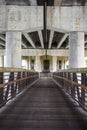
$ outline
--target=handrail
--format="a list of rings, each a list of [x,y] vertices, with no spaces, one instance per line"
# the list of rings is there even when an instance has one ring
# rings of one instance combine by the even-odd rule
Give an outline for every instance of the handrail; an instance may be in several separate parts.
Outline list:
[[[14,83],[18,83],[17,82],[25,80],[31,78],[37,77],[39,75],[33,75],[35,76],[30,76],[23,78],[12,81],[8,82],[9,83],[0,84],[0,88],[4,88],[6,85],[10,85]]]
[[[74,69],[59,70],[58,72],[54,72],[53,75],[54,80],[60,84],[63,89],[70,95],[71,95],[72,98],[79,103],[79,105],[87,111],[87,68],[72,68]]]
[[[54,77],[65,80],[66,81],[69,83],[70,83],[77,86],[78,87],[80,87],[84,89],[85,90],[87,90],[87,86],[83,85],[80,84],[76,82],[66,78],[58,76],[54,76]]]
[[[25,69],[17,68],[9,68],[11,67],[6,68],[2,67],[1,69],[0,67],[0,107],[1,107],[7,103],[7,102],[13,98],[19,93],[23,91],[27,86],[29,86],[35,81],[39,78],[39,74],[38,72],[34,72],[33,70],[33,72]]]
[[[17,68],[5,67],[0,67],[0,72],[36,72],[34,71],[30,71],[26,69]]]
[[[70,68],[72,69],[67,69],[59,70],[55,73],[62,72],[75,72],[82,73],[86,73],[87,72],[87,68]]]

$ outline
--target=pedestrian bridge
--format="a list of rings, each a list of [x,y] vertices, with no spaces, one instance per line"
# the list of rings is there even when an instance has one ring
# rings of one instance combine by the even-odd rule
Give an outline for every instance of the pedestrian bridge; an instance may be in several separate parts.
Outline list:
[[[31,72],[27,70],[22,69],[4,68],[0,68],[0,120],[0,130],[65,130],[63,129],[70,130],[87,130],[87,78],[87,69],[70,69],[62,71],[61,70],[52,74],[52,73],[47,75],[43,74],[40,78],[40,74],[36,72]]]

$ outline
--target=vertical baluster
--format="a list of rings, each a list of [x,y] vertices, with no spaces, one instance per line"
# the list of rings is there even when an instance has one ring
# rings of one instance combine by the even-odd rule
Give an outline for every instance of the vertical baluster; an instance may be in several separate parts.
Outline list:
[[[84,107],[85,103],[85,91],[82,87],[81,89],[81,103]],[[81,83],[82,85],[86,85],[86,73],[81,73]]]
[[[30,83],[30,79],[28,78],[28,85]],[[29,78],[30,73],[28,71],[28,76]]]
[[[4,103],[3,102],[3,88],[0,88],[0,104]],[[3,72],[0,72],[0,84],[3,84]]]
[[[5,101],[9,100],[8,99],[10,89],[11,86],[11,90],[10,97],[9,98],[13,98],[15,95],[14,83],[10,84],[12,85],[7,85],[7,88],[5,96]],[[8,82],[13,81],[14,81],[14,72],[10,72],[10,73],[9,77]]]
[[[71,83],[68,83],[67,90],[70,95],[71,93],[71,85],[72,87]],[[68,79],[71,80],[71,74],[72,73],[68,72]]]
[[[23,80],[22,88],[23,86],[23,89],[26,85],[26,80]],[[25,74],[25,72],[22,73],[22,78],[26,77]]]
[[[75,97],[75,85],[72,84],[71,87],[71,95],[74,99]],[[77,74],[75,73],[73,73],[73,81],[77,82]]]
[[[65,80],[63,81],[63,79],[61,79],[62,82],[64,82],[64,89],[66,90],[66,81]],[[66,77],[66,73],[65,71],[63,76],[64,76],[65,79]]]
[[[21,91],[22,81],[18,81],[16,87],[18,88],[16,88],[18,93]],[[21,72],[18,72],[17,77],[17,79],[21,79]]]
[[[13,98],[15,96],[15,92],[14,83],[12,83],[11,86],[11,98]],[[14,81],[14,72],[10,72],[10,81]]]
[[[73,90],[75,99],[78,101],[80,100],[80,97],[79,86],[77,88],[74,84],[73,86]],[[73,81],[77,82],[78,84],[77,74],[75,73],[73,73]],[[76,97],[76,95],[77,95],[77,96]]]

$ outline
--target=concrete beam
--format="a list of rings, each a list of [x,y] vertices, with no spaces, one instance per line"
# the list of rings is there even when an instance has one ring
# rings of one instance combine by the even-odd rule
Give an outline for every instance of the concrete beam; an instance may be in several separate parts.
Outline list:
[[[17,31],[28,32],[28,31],[33,29],[34,31],[37,28],[43,28],[43,7],[41,6],[10,6],[0,5],[0,32],[4,31]],[[85,6],[55,6],[54,8],[49,6],[48,5],[47,14],[47,19],[48,17],[47,24],[47,29],[49,26],[52,30],[52,28],[56,28],[58,30],[65,30],[67,32],[79,31],[82,32],[87,32],[87,7]],[[10,11],[7,11],[8,10]]]
[[[43,7],[41,6],[6,6],[5,9],[7,9],[4,11],[6,11],[5,14],[6,17],[1,20],[5,21],[5,25],[8,30],[19,30],[23,32],[27,32],[26,31],[28,32],[30,30],[35,30],[37,28],[43,28]],[[1,9],[0,7],[0,11],[1,13]],[[6,10],[10,10],[7,12]],[[8,19],[8,21],[5,20]],[[3,12],[2,15],[4,14]],[[2,25],[1,23],[1,25],[0,28]]]
[[[22,46],[25,48],[27,48],[27,46],[25,42],[23,40],[22,42]]]
[[[60,41],[57,47],[57,48],[61,48],[60,47],[68,36],[70,34],[65,33],[67,34],[64,34],[64,35]]]
[[[5,46],[5,45],[1,40],[0,43],[1,46]]]
[[[84,43],[84,44],[87,43],[87,39]]]
[[[62,0],[54,0],[54,6],[58,6],[61,5]]]
[[[21,56],[37,56],[35,55],[41,56],[45,56],[45,49],[22,49],[21,52]],[[59,57],[64,56],[68,57],[69,55],[69,50],[67,49],[56,49],[52,50],[48,50],[48,55],[51,56],[61,56]],[[5,56],[6,55],[5,50],[6,49],[1,49],[0,52],[0,56]],[[87,57],[87,50],[85,50],[85,57]]]
[[[35,45],[33,41],[30,36],[26,33],[23,33],[23,34],[25,37],[29,42],[32,46],[34,49],[35,47]]]
[[[0,35],[0,39],[4,41],[6,41],[4,36]]]
[[[45,49],[22,49],[22,56],[37,56],[35,55],[40,56],[45,56]],[[68,53],[69,50],[65,49],[52,49],[54,50],[48,49],[47,54],[47,55],[52,56],[68,56],[69,51]]]
[[[39,30],[38,33],[40,40],[42,48],[44,48],[43,38],[41,30]]]
[[[32,6],[36,6],[37,4],[37,0],[29,0],[31,5]]]
[[[67,32],[79,31],[82,32],[87,32],[86,29],[87,31],[87,26],[86,22],[87,18],[86,15],[87,13],[86,6],[67,6],[63,7],[65,6],[61,7],[63,6],[58,7],[60,6],[55,6],[55,8],[51,7],[48,7],[47,18],[48,18],[47,25],[48,26],[52,28],[56,28],[58,29],[65,30]],[[84,11],[83,9],[84,7]]]
[[[68,49],[69,48],[69,44],[64,48]]]
[[[49,48],[51,48],[53,38],[54,34],[54,31],[51,30],[50,34],[49,43]]]

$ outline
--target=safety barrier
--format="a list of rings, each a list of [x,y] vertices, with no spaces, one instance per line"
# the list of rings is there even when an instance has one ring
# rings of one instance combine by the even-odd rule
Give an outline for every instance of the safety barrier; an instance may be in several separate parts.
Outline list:
[[[37,72],[29,72],[29,70],[22,69],[10,68],[0,68],[0,107],[1,107],[6,104],[9,100],[13,98],[19,93],[23,90],[29,85],[34,82],[34,81],[38,79],[39,75]]]
[[[81,107],[83,107],[87,112],[87,69],[83,68],[84,69],[79,69],[80,68],[76,69],[73,69],[61,70],[57,72],[53,73],[53,77],[61,86],[69,95],[71,95],[72,98],[78,102]]]

